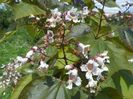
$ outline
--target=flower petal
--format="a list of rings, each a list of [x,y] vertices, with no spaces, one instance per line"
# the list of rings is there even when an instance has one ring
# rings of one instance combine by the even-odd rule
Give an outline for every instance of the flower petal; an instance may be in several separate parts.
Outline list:
[[[80,77],[77,77],[75,83],[74,81],[75,85],[80,86],[82,81]]]

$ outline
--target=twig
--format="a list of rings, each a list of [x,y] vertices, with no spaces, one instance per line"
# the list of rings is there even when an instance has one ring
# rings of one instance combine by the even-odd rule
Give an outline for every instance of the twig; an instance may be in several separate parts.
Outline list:
[[[101,29],[102,21],[103,20],[102,17],[104,13],[105,12],[103,12],[106,0],[104,0],[103,3],[102,12],[101,13],[100,20],[97,31],[96,38],[97,39],[98,39],[98,35],[99,35]]]
[[[64,26],[63,39],[62,37],[61,47],[63,52],[64,58],[63,56],[66,66],[68,64],[67,61],[67,59],[64,46],[65,33],[65,28]]]

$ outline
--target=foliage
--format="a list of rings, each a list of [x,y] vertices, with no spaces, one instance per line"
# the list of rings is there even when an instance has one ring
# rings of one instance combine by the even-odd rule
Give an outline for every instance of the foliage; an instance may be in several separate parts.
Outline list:
[[[10,65],[16,69],[12,70],[21,74],[21,78],[17,78],[17,82],[16,84],[12,82],[7,86],[1,86],[0,91],[0,98],[5,99],[71,99],[132,99],[133,93],[132,94],[133,86],[133,58],[132,54],[133,48],[133,43],[132,22],[129,23],[132,17],[132,15],[128,13],[120,13],[110,16],[106,16],[103,10],[105,5],[110,6],[116,6],[114,0],[97,0],[103,4],[103,9],[98,9],[98,13],[92,10],[95,6],[93,0],[28,0],[24,0],[16,2],[9,0],[2,0],[9,9],[8,11],[4,11],[4,9],[0,9],[1,16],[0,23],[0,65],[8,64],[0,68],[1,81],[5,81],[5,72]],[[89,60],[94,59],[100,55],[104,51],[108,51],[108,55],[110,58],[110,63],[105,66],[109,68],[109,72],[104,71],[102,75],[103,75],[104,80],[100,79],[98,82],[95,93],[91,92],[91,88],[86,88],[85,86],[89,82],[84,75],[87,74],[81,70],[81,65],[86,64]],[[69,80],[71,80],[71,74],[66,75],[67,72],[66,65],[75,66],[70,69],[77,68],[78,74],[76,79],[81,78],[82,82],[81,86],[74,85],[72,89],[70,90],[66,88]],[[85,47],[89,43],[91,45],[85,54],[78,49],[80,43],[84,44]],[[68,18],[67,22],[65,19],[67,14],[73,10],[71,17],[67,17]],[[45,62],[47,67],[41,67],[41,62]],[[85,7],[87,7],[87,14],[81,10]],[[20,65],[16,68],[14,65],[16,61]],[[14,58],[8,65],[9,58]],[[13,24],[13,28],[10,28],[9,24]],[[25,55],[29,48],[31,50]],[[74,6],[74,7],[78,9],[70,9]],[[34,55],[27,54],[29,53],[34,53]],[[23,63],[19,60],[24,59]],[[74,16],[76,12],[76,20]],[[58,8],[58,12],[56,9],[53,8]],[[67,81],[68,77],[70,79]]]

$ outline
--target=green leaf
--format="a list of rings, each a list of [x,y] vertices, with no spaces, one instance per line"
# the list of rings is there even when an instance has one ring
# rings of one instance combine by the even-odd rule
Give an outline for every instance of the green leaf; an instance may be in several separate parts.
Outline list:
[[[1,43],[6,40],[10,38],[10,37],[16,33],[16,31],[11,31],[6,33],[5,33],[3,37],[0,39],[0,43]]]
[[[13,92],[10,99],[19,99],[19,96],[24,88],[26,88],[24,87],[32,81],[32,75],[28,75],[22,78],[21,79],[18,83]]]
[[[13,88],[11,87],[7,87],[9,88],[4,89],[6,88],[0,88],[0,99],[9,99],[13,90]],[[2,92],[2,93],[1,94],[1,92]]]
[[[34,81],[25,88],[21,94],[19,98],[20,99],[70,99],[70,96],[66,93],[68,93],[66,89],[65,88],[64,82],[56,80],[51,79],[53,78],[48,77],[46,78],[44,79],[46,80],[40,80],[42,79],[38,80],[40,79]]]
[[[57,53],[57,48],[54,46],[48,46],[50,47],[46,48],[46,52],[49,57],[52,57],[56,55]]]
[[[131,90],[133,87],[133,77],[132,79],[133,76],[131,71],[126,69],[122,69],[118,71],[113,74],[112,77],[113,81],[118,92],[126,99],[131,99],[128,97],[132,96],[132,94]]]
[[[84,0],[85,4],[90,8],[88,9],[93,9],[94,8],[94,4],[93,0]]]
[[[16,34],[11,35],[8,37],[7,38],[4,42],[0,43],[0,66],[2,66],[2,64],[7,64],[11,61],[10,58],[15,58],[19,55],[20,56],[25,56],[26,53],[33,45],[32,39],[25,30],[26,29],[22,28],[18,30],[14,33]]]
[[[124,79],[121,77],[120,80],[120,82],[122,93],[125,99],[132,99],[133,95],[132,89],[133,91],[133,86],[132,84],[129,88],[127,85]]]
[[[0,3],[8,2],[10,0],[0,0]]]
[[[86,32],[87,34],[90,30],[90,27],[86,24],[82,24],[82,23],[78,25],[74,25],[71,29],[71,31],[70,36],[73,37],[78,37],[85,34]]]
[[[78,57],[71,53],[66,52],[65,54],[66,54],[68,64],[72,64],[78,61],[80,59]],[[57,60],[54,66],[55,66],[59,69],[63,69],[64,68],[66,64],[65,65],[65,60],[64,59],[57,59]],[[58,54],[58,56],[59,58],[63,58],[64,56],[63,52],[62,51],[61,49]]]
[[[48,76],[43,79],[37,79],[35,80],[24,88],[19,98],[20,99],[87,99],[88,95],[88,94],[85,93],[82,89],[75,87],[72,89],[73,91],[66,89],[66,85],[64,81],[54,79],[54,78]]]
[[[45,11],[34,5],[23,2],[20,2],[22,3],[12,5],[12,6],[14,10],[14,18],[15,20],[25,17],[32,15],[31,14],[35,15],[44,14],[45,16]]]
[[[71,0],[61,0],[61,2],[66,2],[71,3],[73,1]]]
[[[126,47],[133,51],[133,30],[132,30],[128,28],[126,29],[122,29],[119,34],[120,37],[122,42],[124,43]]]
[[[102,89],[102,91],[100,91],[96,97],[96,99],[123,99],[119,92],[117,92],[117,90],[113,88],[109,87]]]
[[[104,26],[102,26],[99,33],[99,36],[106,35],[112,32],[111,29],[112,28],[108,25]]]

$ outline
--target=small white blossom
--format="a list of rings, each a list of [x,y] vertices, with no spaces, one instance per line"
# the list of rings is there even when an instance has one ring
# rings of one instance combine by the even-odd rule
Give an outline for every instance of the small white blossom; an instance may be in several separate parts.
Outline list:
[[[31,19],[32,18],[37,18],[32,14],[28,17]]]
[[[89,84],[85,86],[90,88],[90,93],[95,93],[96,92],[97,84],[98,82],[94,80],[92,80],[87,83]]]
[[[41,59],[40,64],[38,68],[39,69],[43,69],[44,68],[46,69],[50,66],[47,64],[46,63],[43,59],[42,61]]]
[[[36,20],[40,20],[40,18],[38,17],[36,17]]]
[[[78,43],[78,48],[80,52],[84,55],[84,57],[88,58],[88,54],[87,56],[89,49],[90,45],[85,45],[82,43]]]
[[[66,65],[65,68],[67,70],[69,70],[73,68],[74,67],[71,63],[70,65]]]
[[[130,63],[133,63],[133,59],[128,59],[129,64]]]
[[[65,87],[68,89],[72,89],[73,85],[73,82],[76,86],[80,86],[82,81],[80,77],[78,76],[78,72],[77,68],[74,68],[70,70],[65,74],[68,74],[69,76],[68,85]],[[69,66],[72,67],[69,65],[65,66],[69,68]]]
[[[59,12],[58,8],[56,8],[52,10],[51,11],[52,16],[55,16],[60,17],[61,16],[61,12]]]
[[[16,58],[18,62],[23,63],[21,64],[25,64],[28,60],[28,58],[24,58],[20,56],[16,56],[18,57]]]
[[[79,17],[77,11],[78,9],[73,7],[63,15],[65,15],[65,20],[68,21],[73,21],[75,23],[79,23],[80,22]]]
[[[87,6],[83,7],[82,15],[83,14],[84,15],[88,15],[90,11],[89,11]]]
[[[105,64],[110,63],[109,58],[111,57],[107,56],[108,52],[109,51],[104,51],[104,52],[99,55],[98,54],[95,58],[95,61],[102,67],[106,66],[105,65]]]
[[[47,26],[53,28],[56,27],[57,23],[60,23],[62,19],[61,17],[62,13],[60,12],[59,12],[58,8],[56,8],[52,10],[51,11],[52,16],[45,21],[49,22],[49,26]]]
[[[54,35],[53,31],[49,30],[47,32],[47,38],[49,43],[53,43],[54,41],[54,37],[53,39]]]
[[[20,3],[22,1],[20,0],[15,0],[16,3]]]
[[[30,58],[29,59],[34,55],[38,48],[37,46],[33,46],[31,50],[26,54],[26,58]]]

